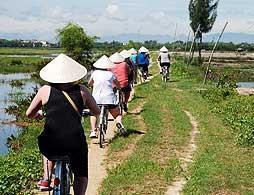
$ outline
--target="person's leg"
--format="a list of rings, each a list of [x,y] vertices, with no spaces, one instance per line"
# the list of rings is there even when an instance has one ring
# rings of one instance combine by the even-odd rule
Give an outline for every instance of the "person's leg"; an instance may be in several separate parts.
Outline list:
[[[91,116],[90,119],[91,129],[94,130],[96,129],[97,118],[95,116]]]
[[[124,99],[125,101],[123,102],[127,104],[129,100],[130,95],[130,91],[126,92],[124,94]]]
[[[147,65],[144,65],[144,70],[147,74],[148,77],[148,68],[149,64],[145,64]]]
[[[90,135],[89,137],[92,138],[96,138],[97,136],[96,132],[94,131],[96,131],[97,123],[97,118],[95,116],[91,116],[90,119],[91,130]]]
[[[128,106],[127,105],[129,100],[131,88],[130,85],[128,89],[127,87],[127,89],[124,93],[123,96],[124,94],[123,110],[126,112],[128,112]]]
[[[76,177],[75,175],[73,187],[74,191],[74,194],[77,195],[85,195],[86,189],[87,189],[88,179],[87,177]]]
[[[120,111],[118,107],[110,109],[109,110],[109,111],[113,117],[116,121],[118,123],[122,123],[122,114],[121,116]]]
[[[43,166],[44,172],[43,176],[44,180],[49,180],[51,175],[51,172],[53,168],[54,163],[53,162],[48,160],[44,155],[43,158]]]
[[[77,151],[70,153],[70,158],[71,168],[73,172],[74,176],[74,181],[73,185],[74,195],[85,195],[87,187],[88,181],[88,153],[87,144],[85,144],[81,149],[80,151]]]
[[[120,111],[118,107],[116,108],[109,109],[109,111],[116,121],[117,122],[116,125],[121,134],[125,136],[127,133],[122,123],[122,114],[121,116]]]
[[[134,84],[137,84],[137,65],[135,65],[134,70]]]
[[[50,184],[51,174],[54,164],[54,162],[50,161],[44,156],[43,157],[43,179],[40,180],[37,185],[40,189],[41,190],[49,190]]]

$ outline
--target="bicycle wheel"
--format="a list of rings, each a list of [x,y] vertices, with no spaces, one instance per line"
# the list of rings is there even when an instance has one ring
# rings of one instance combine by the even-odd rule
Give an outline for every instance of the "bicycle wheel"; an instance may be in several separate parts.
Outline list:
[[[66,162],[60,161],[56,161],[55,173],[54,186],[53,191],[53,195],[68,195],[70,194],[70,190],[71,176],[70,170]]]
[[[105,141],[105,137],[108,125],[108,111],[106,108],[104,117],[103,121],[104,126],[103,124],[104,137],[104,140],[102,141]]]
[[[104,123],[100,124],[99,129],[99,142],[100,148],[103,148],[103,144],[105,140],[104,135],[104,124],[102,124]]]
[[[69,166],[68,163],[64,163],[62,174],[62,178],[63,192],[64,195],[70,195],[71,179],[72,175],[71,177],[71,171]]]
[[[123,92],[119,92],[120,97],[119,98],[119,104],[120,114],[122,115],[123,114],[124,106],[124,98],[123,100],[124,96],[123,98]]]

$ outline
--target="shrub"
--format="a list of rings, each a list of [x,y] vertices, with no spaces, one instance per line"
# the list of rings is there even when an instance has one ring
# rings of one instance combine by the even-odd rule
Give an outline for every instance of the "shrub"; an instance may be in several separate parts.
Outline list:
[[[212,111],[220,114],[225,122],[232,128],[233,132],[236,136],[236,143],[243,146],[254,146],[254,115],[253,110],[254,104],[254,100],[252,97],[244,96],[238,96],[232,88],[215,88],[202,92],[202,96],[207,99],[211,102],[210,106],[212,107]]]

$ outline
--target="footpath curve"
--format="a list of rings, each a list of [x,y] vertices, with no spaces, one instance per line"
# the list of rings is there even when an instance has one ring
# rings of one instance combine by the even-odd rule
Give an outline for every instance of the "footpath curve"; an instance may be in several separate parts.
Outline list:
[[[198,123],[194,117],[190,112],[186,111],[184,111],[185,113],[189,118],[192,125],[192,129],[190,135],[190,139],[188,145],[185,147],[184,147],[182,151],[175,151],[176,155],[177,155],[181,162],[180,167],[182,171],[182,173],[179,177],[175,178],[175,182],[173,182],[171,186],[169,186],[167,191],[166,194],[167,195],[180,195],[182,191],[184,186],[186,183],[188,179],[185,174],[187,172],[188,166],[192,163],[194,154],[197,148],[196,142],[196,138],[199,133],[198,127]]]

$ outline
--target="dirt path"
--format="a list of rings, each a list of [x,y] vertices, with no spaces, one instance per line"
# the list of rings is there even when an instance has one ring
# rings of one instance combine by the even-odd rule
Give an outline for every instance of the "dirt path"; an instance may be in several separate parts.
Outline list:
[[[97,190],[98,190],[103,180],[107,175],[106,166],[103,164],[107,157],[108,148],[107,144],[104,148],[100,148],[98,143],[98,139],[94,139],[89,145],[89,154],[88,152],[89,165],[88,163],[89,177],[88,186],[86,194],[89,195],[94,195],[98,194]],[[115,123],[116,122],[109,122],[108,130],[106,136],[106,141],[109,143],[112,138],[114,137]]]
[[[196,138],[199,133],[198,127],[198,123],[191,113],[187,111],[185,111],[186,114],[189,118],[192,125],[192,130],[190,134],[190,139],[188,145],[181,151],[176,151],[176,153],[179,158],[181,162],[181,164],[182,174],[178,177],[175,179],[175,183],[174,181],[171,186],[169,186],[168,190],[166,193],[166,195],[176,195],[181,194],[183,188],[186,183],[188,178],[185,175],[185,174],[190,163],[192,163],[193,157],[194,154],[197,148],[196,143]]]

